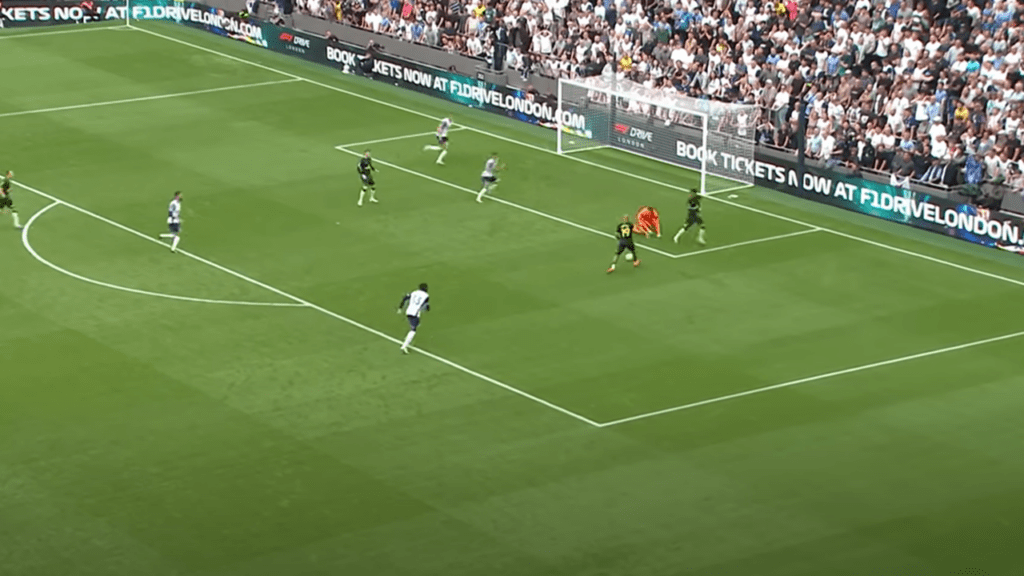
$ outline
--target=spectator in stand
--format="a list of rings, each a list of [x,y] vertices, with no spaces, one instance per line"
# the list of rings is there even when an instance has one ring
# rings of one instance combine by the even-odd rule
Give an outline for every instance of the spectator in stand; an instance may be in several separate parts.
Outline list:
[[[893,161],[892,171],[889,184],[895,187],[904,189],[909,187],[911,177],[913,176],[915,169],[914,162],[910,152],[904,150],[897,153]]]
[[[822,151],[824,144],[824,139],[821,135],[818,128],[808,128],[808,135],[805,153],[808,158],[816,159],[820,159],[822,155]]]
[[[809,0],[769,0],[761,4],[746,0],[450,0],[436,4],[424,0],[302,0],[296,8],[312,15],[346,20],[373,31],[462,52],[516,69],[525,79],[535,74],[571,77],[606,73],[644,84],[648,89],[694,96],[755,103],[760,113],[747,124],[756,128],[758,139],[791,148],[801,139],[793,137],[799,102],[806,101],[816,114],[806,137],[807,144],[835,137],[834,153],[868,168],[896,171],[905,164],[904,148],[926,162],[928,179],[955,182],[967,175],[937,177],[936,161],[944,173],[956,165],[953,146],[962,146],[965,170],[994,148],[997,161],[1005,149],[1009,163],[1021,159],[1024,105],[1024,16],[1018,1],[970,0],[964,4],[939,0],[923,4],[902,0]]]

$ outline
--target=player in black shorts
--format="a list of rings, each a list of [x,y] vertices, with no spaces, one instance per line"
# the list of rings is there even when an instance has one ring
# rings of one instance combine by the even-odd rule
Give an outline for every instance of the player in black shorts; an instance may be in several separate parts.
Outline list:
[[[20,229],[21,227],[18,213],[14,205],[10,190],[11,186],[11,180],[14,175],[12,171],[8,171],[2,176],[0,176],[0,212],[7,211],[11,214],[15,228]]]
[[[677,243],[683,234],[693,226],[699,226],[698,238],[697,239],[698,243],[702,245],[706,244],[705,237],[705,225],[701,213],[701,202],[702,198],[697,189],[692,189],[688,201],[688,214],[686,222],[682,228],[674,236],[673,241]]]
[[[622,222],[617,226],[615,234],[618,241],[618,247],[611,265],[607,271],[609,273],[614,272],[619,258],[624,251],[628,251],[627,259],[632,259],[635,268],[640,264],[640,260],[636,254],[636,250],[633,238],[634,225],[630,221],[628,215],[625,215]]]
[[[366,150],[363,156],[360,160],[357,166],[357,170],[360,176],[362,183],[362,187],[357,205],[362,207],[365,194],[369,191],[369,202],[374,203],[378,202],[375,196],[375,183],[372,173],[377,171],[372,162],[370,151]]]

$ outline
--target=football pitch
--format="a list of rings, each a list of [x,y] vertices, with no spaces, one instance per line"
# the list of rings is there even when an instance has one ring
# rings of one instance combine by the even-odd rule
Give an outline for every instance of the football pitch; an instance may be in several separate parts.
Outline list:
[[[670,241],[686,215],[686,192],[699,178],[691,172],[606,149],[558,156],[554,132],[296,61],[241,43],[175,25],[147,24],[0,31],[0,169],[15,171],[14,199],[24,230],[0,215],[0,574],[15,576],[300,576],[305,575],[588,576],[1022,575],[1024,348],[1024,268],[1022,258],[753,187],[705,199],[708,245]],[[638,241],[642,264],[607,273],[620,216],[652,204],[662,213],[663,237]],[[408,327],[395,306],[419,282],[430,283],[431,305],[408,357],[397,349]],[[376,159],[379,203],[358,207],[357,157],[368,148]],[[172,192],[184,193],[183,240],[176,255],[159,239]],[[492,198],[474,202],[484,161],[494,151],[509,166]],[[424,150],[441,116],[456,122],[445,166]]]

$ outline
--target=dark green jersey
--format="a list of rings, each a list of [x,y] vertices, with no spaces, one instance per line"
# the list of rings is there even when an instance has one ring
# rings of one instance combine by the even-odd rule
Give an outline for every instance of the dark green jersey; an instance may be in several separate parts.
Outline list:
[[[372,159],[364,156],[364,157],[360,159],[357,169],[360,174],[367,175],[371,172],[376,170],[372,163]]]
[[[11,186],[11,180],[8,176],[4,175],[0,175],[0,190],[3,190],[5,193],[8,192]]]
[[[688,200],[688,212],[690,217],[695,217],[700,215],[701,207],[701,196],[691,196]]]
[[[619,224],[616,230],[616,235],[618,239],[626,240],[631,239],[634,227],[632,223],[628,222],[624,222]]]

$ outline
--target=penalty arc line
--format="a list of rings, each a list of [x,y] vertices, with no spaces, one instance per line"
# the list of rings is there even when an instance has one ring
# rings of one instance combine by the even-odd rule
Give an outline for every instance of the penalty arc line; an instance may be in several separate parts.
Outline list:
[[[598,427],[605,428],[654,417],[763,393],[855,373],[957,351],[963,350],[997,342],[1018,338],[1024,336],[1024,330],[1012,333],[919,353],[849,368],[740,392],[646,413],[602,423]]]
[[[354,320],[270,285],[192,253],[180,249],[177,253],[218,270],[253,285],[264,289],[302,306],[316,311],[395,344],[402,344],[401,340]],[[413,350],[433,360],[521,397],[532,401],[593,427],[600,426],[597,422],[560,406],[440,356],[417,347],[409,347]],[[16,185],[39,196],[93,218],[133,235],[166,248],[165,244],[132,228],[19,182],[15,182]]]
[[[22,228],[22,243],[26,250],[38,261],[48,267],[62,274],[81,281],[98,286],[139,295],[195,303],[263,307],[305,307],[301,304],[292,302],[267,302],[220,300],[183,296],[137,289],[109,283],[85,277],[60,267],[39,255],[29,241],[29,232],[35,221],[53,208],[64,204],[61,202],[53,202],[32,215]]]
[[[531,208],[493,196],[487,195],[486,199],[539,216],[563,224],[591,233],[614,239],[614,235]],[[374,159],[376,163],[443,185],[450,188],[475,195],[479,192],[435,177],[405,168],[399,165],[378,159]],[[650,252],[671,258],[677,255],[638,243],[636,244]],[[361,154],[341,146],[337,146],[337,150],[353,155],[358,156]]]
[[[134,98],[57,107],[4,113],[0,113],[1,118],[56,112],[84,109],[132,103],[160,100],[172,98],[214,93],[260,87],[297,82],[296,79],[279,80],[207,89]]]
[[[776,213],[720,198],[716,196],[708,196],[711,200],[746,211],[795,224],[811,229],[815,229],[845,238],[964,271],[1023,286],[1024,281],[1014,279],[890,245],[806,222]],[[432,115],[325,83],[307,78],[253,61],[143,28],[132,26],[132,28],[157,37],[244,64],[303,81],[310,84],[421,117],[437,120]],[[663,187],[688,192],[688,189],[573,156],[560,154],[556,151],[463,124],[466,129],[471,131],[532,149],[543,153],[552,154],[599,169],[615,173]]]

